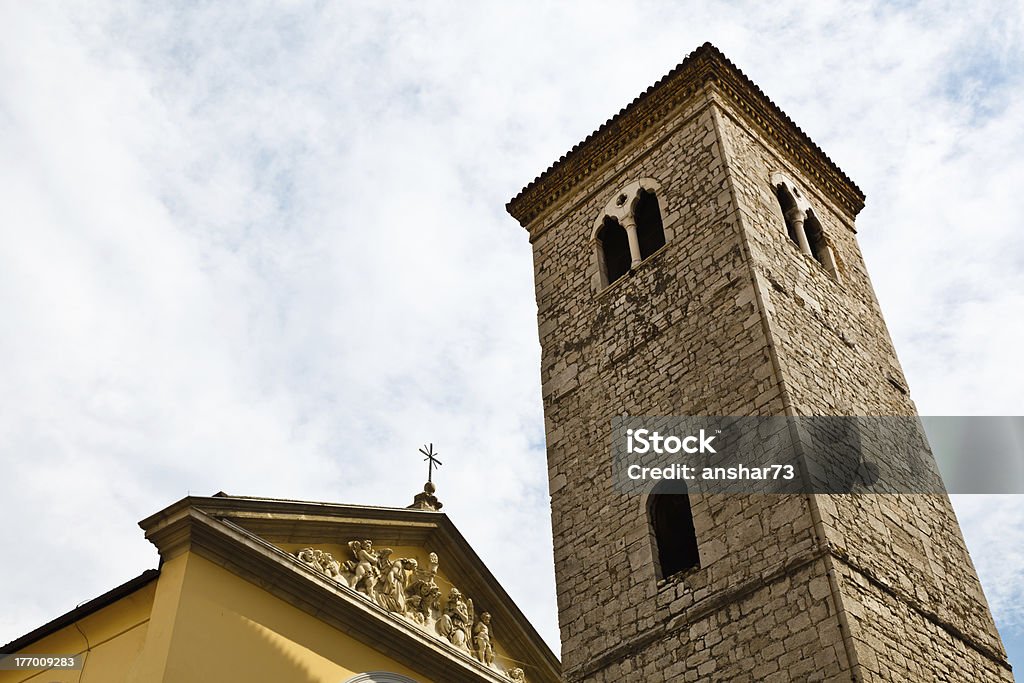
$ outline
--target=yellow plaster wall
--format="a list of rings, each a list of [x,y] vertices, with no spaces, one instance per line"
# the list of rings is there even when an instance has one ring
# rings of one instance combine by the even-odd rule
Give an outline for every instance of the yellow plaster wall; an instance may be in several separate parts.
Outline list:
[[[150,683],[162,681],[172,637],[187,565],[188,553],[182,553],[162,563],[161,572],[153,602],[147,636],[143,651],[126,677],[127,683]]]
[[[90,643],[83,671],[0,671],[0,683],[199,683],[203,681],[245,681],[249,683],[339,683],[365,671],[387,671],[402,674],[422,683],[433,681],[200,556],[186,551],[162,564],[160,579],[77,622],[26,647],[23,654],[80,654],[88,648],[79,627]],[[395,557],[416,557],[425,564],[427,554],[418,548],[395,548]],[[452,583],[439,571],[438,582],[446,594]],[[337,557],[344,557],[342,546],[322,546]]]
[[[33,683],[111,683],[125,680],[129,670],[135,663],[143,647],[148,631],[150,613],[158,581],[154,581],[120,600],[83,618],[79,621],[41,639],[21,650],[20,654],[60,655],[86,654],[82,670],[16,671],[0,671],[0,683],[19,683],[29,681]]]
[[[381,670],[402,674],[424,683],[434,683],[425,677],[397,663],[378,651],[339,631],[206,559],[187,552],[173,561],[184,561],[185,569],[162,681],[166,683],[195,683],[201,681],[244,681],[248,683],[339,683],[358,673]]]

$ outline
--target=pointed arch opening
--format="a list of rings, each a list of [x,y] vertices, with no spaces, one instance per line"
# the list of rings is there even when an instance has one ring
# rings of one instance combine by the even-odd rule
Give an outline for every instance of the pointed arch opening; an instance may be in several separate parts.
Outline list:
[[[658,579],[665,579],[680,573],[701,567],[698,543],[689,496],[681,482],[675,482],[671,488],[657,487],[648,498],[648,517],[650,522],[656,566],[659,570]]]
[[[634,213],[641,260],[647,258],[666,244],[666,240],[659,200],[654,192],[641,187],[634,209]]]
[[[627,233],[617,220],[611,217],[605,217],[602,225],[597,234],[597,240],[599,244],[599,252],[601,256],[605,285],[611,284],[629,272],[631,261],[630,247]]]
[[[775,188],[776,196],[781,209],[788,235],[792,242],[799,247],[800,243],[798,235],[798,227],[794,218],[799,212],[796,200],[788,189],[785,184],[779,184]]]
[[[806,217],[804,224],[804,228],[812,255],[817,261],[823,265],[827,265],[826,262],[827,245],[822,227],[820,223],[811,210],[807,210]]]

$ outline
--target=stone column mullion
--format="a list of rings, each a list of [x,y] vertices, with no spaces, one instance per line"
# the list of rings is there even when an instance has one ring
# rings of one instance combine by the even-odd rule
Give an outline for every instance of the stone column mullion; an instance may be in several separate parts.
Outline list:
[[[813,257],[806,234],[804,227],[806,216],[804,212],[797,209],[792,209],[787,216],[792,224],[795,235],[796,234],[799,246],[802,252],[807,255]]]
[[[631,254],[631,268],[637,267],[641,261],[641,255],[638,238],[636,224],[632,215],[627,215],[622,218],[622,227],[626,230]]]

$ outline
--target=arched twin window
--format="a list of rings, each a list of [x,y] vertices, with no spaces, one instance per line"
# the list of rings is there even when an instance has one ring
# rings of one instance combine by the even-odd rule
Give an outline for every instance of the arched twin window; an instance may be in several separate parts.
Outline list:
[[[652,535],[656,565],[659,571],[658,579],[666,579],[677,574],[700,566],[699,550],[689,496],[677,488],[682,485],[676,481],[671,488],[658,488],[649,496],[647,506]]]
[[[833,253],[820,223],[808,201],[792,181],[782,174],[775,174],[772,178],[772,184],[782,213],[789,238],[803,253],[813,258],[826,269],[833,278],[838,279],[838,274]]]
[[[652,179],[645,178],[629,184],[616,193],[599,216],[595,224],[592,237],[600,275],[602,288],[617,281],[666,244],[666,238],[659,200],[657,194],[661,186]]]

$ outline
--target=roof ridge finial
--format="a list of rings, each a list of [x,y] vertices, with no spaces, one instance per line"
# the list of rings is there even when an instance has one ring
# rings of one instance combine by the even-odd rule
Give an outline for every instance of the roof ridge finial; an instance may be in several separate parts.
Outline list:
[[[423,448],[419,449],[419,452],[426,456],[423,460],[428,462],[428,478],[425,484],[422,492],[415,495],[413,504],[409,506],[409,509],[418,509],[432,511],[439,511],[444,505],[435,497],[436,486],[432,481],[432,471],[435,466],[439,467],[443,464],[436,456],[440,454],[434,452],[432,442]]]

